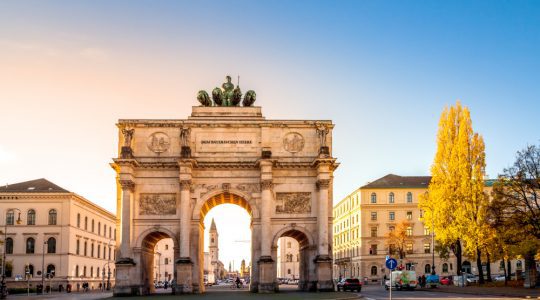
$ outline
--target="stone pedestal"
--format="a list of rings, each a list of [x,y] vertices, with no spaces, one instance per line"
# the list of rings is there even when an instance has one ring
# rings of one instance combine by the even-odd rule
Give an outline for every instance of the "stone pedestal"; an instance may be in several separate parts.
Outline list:
[[[138,279],[139,273],[135,266],[135,264],[132,259],[128,258],[120,258],[116,263],[116,281],[115,286],[113,290],[113,296],[136,296],[141,295],[142,291]]]
[[[177,260],[176,263],[176,281],[175,294],[179,294],[192,293],[193,291],[192,273],[193,263],[189,257],[185,257]]]
[[[258,262],[259,273],[259,277],[258,292],[261,293],[273,293],[277,291],[277,285],[275,281],[274,282],[275,276],[273,267],[274,263],[273,259],[269,256],[261,256]]]
[[[317,266],[317,291],[334,291],[334,283],[332,277],[332,260],[329,256],[325,255],[318,255],[314,261]]]

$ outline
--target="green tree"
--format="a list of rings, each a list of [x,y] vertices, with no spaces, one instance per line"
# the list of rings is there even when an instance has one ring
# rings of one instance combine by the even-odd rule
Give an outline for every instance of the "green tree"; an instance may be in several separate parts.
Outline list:
[[[461,273],[462,252],[476,258],[480,277],[480,283],[483,283],[483,275],[481,261],[481,250],[483,246],[483,240],[489,227],[486,221],[486,216],[488,199],[484,194],[485,146],[482,137],[473,131],[469,110],[458,102],[453,106],[445,109],[441,115],[437,139],[437,150],[431,170],[432,177],[427,193],[420,198],[419,206],[424,211],[422,220],[426,226],[435,232],[436,239],[441,245],[450,247],[453,251],[457,258],[458,275]]]

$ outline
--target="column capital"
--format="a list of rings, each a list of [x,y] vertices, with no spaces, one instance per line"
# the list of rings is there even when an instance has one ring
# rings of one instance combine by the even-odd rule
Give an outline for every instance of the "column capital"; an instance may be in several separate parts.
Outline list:
[[[273,183],[271,179],[267,179],[265,180],[261,180],[260,184],[261,186],[261,190],[265,190],[266,189],[270,190],[273,189]]]
[[[319,179],[316,184],[318,190],[324,189],[328,189],[330,184],[330,180],[328,179]]]
[[[123,190],[128,190],[133,191],[135,187],[135,183],[131,180],[119,180],[119,184],[120,184]]]
[[[190,180],[180,180],[179,182],[180,186],[180,190],[187,190],[189,191],[191,189],[192,181]]]

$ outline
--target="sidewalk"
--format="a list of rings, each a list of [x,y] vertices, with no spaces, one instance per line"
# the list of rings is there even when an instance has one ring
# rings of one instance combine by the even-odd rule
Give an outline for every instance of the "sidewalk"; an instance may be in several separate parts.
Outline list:
[[[26,300],[47,299],[52,299],[75,300],[82,299],[89,300],[109,298],[113,296],[112,291],[108,292],[103,292],[99,291],[83,292],[74,292],[70,293],[62,292],[55,292],[48,294],[47,293],[39,295],[35,293],[30,293],[30,297],[26,294],[18,294],[8,295],[8,299]]]
[[[416,290],[423,291],[437,292],[452,293],[459,293],[477,295],[490,295],[494,296],[517,297],[530,297],[535,299],[540,297],[540,288],[532,289],[509,287],[489,287],[473,286],[459,287],[451,285],[447,286],[443,285],[436,288],[419,288]]]

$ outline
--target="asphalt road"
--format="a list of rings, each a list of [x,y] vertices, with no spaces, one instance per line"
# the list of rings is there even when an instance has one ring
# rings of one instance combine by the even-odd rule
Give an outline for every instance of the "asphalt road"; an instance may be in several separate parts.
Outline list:
[[[401,291],[392,290],[392,300],[415,299],[485,299],[495,299],[499,300],[504,299],[524,299],[521,297],[508,297],[488,296],[472,295],[468,294],[452,293],[446,293],[427,290]],[[389,291],[386,291],[383,286],[367,285],[362,287],[362,292],[359,294],[367,300],[389,300]]]

